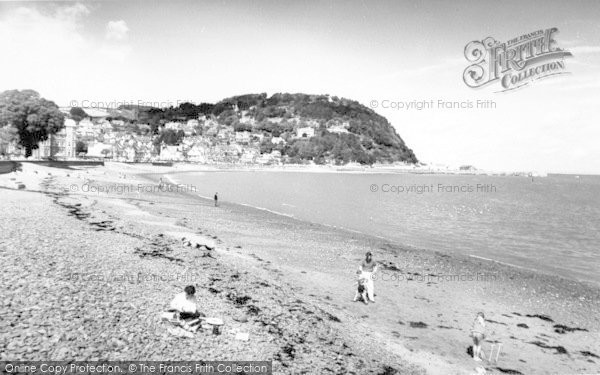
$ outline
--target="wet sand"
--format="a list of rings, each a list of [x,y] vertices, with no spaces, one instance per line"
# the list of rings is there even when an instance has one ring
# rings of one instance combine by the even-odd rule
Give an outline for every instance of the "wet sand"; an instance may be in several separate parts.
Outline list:
[[[209,236],[217,242],[216,254],[220,265],[231,267],[269,284],[277,284],[290,303],[279,305],[282,313],[303,316],[308,314],[291,302],[297,300],[322,312],[328,321],[323,330],[332,332],[332,343],[318,341],[307,346],[335,354],[330,363],[340,362],[346,371],[360,358],[366,365],[355,373],[392,373],[473,374],[478,366],[484,366],[488,373],[536,374],[595,373],[600,367],[599,331],[600,291],[596,286],[532,272],[472,258],[445,255],[431,250],[413,249],[371,237],[304,222],[225,202],[216,207],[210,201],[185,192],[102,193],[96,194],[70,191],[70,183],[80,184],[86,177],[90,183],[101,185],[139,183],[153,185],[161,177],[165,178],[169,168],[132,166],[115,164],[104,168],[89,168],[87,173],[60,171],[51,188],[61,193],[59,201],[71,206],[84,201],[95,202],[86,209],[93,214],[111,215],[110,223],[150,238],[167,233],[186,233]],[[381,264],[375,282],[376,304],[352,303],[355,287],[355,270],[368,249]],[[487,359],[477,364],[468,354],[470,344],[469,331],[477,310],[486,312],[487,338],[482,346]],[[290,373],[283,364],[305,366],[310,356],[288,355],[304,345],[297,340],[280,345],[278,368],[283,373]],[[206,298],[229,301],[220,288],[231,286],[222,280],[213,280],[205,284]],[[164,257],[160,252],[126,248],[123,252],[154,261],[181,263]],[[275,302],[268,287],[265,293],[255,295],[256,304]],[[292,320],[295,330],[311,331],[310,322]],[[190,261],[184,257],[174,257],[181,260],[182,267]],[[28,186],[30,190],[35,182],[33,177]]]

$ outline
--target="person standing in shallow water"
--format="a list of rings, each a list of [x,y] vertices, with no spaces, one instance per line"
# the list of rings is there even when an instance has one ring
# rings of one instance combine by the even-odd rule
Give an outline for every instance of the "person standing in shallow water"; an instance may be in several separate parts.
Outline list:
[[[367,279],[366,286],[368,299],[372,302],[375,302],[374,297],[374,291],[373,274],[377,271],[377,266],[376,262],[372,258],[372,254],[370,251],[365,254],[365,259],[359,267],[359,271],[362,273],[362,277]]]
[[[216,208],[218,205],[218,193],[215,193],[214,198],[214,204]]]

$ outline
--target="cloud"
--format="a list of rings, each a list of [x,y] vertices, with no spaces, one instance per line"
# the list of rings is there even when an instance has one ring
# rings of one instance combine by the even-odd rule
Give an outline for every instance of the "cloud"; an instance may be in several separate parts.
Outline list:
[[[131,47],[122,41],[117,43],[105,39],[103,30],[96,35],[87,27],[89,18],[93,16],[94,8],[80,3],[60,3],[49,6],[36,4],[24,4],[0,13],[0,42],[3,54],[0,60],[0,91],[8,89],[33,89],[52,100],[63,105],[74,99],[88,98],[89,94],[107,90],[112,81],[129,75],[130,71],[122,65],[131,52]],[[122,36],[125,24],[118,21],[113,29],[120,30]]]
[[[80,3],[76,3],[76,4],[62,8],[57,9],[57,18],[69,21],[78,20],[90,14],[90,9],[85,5]]]
[[[412,77],[420,75],[430,75],[433,73],[437,73],[450,70],[454,68],[460,67],[464,67],[466,68],[469,64],[469,62],[463,58],[444,58],[440,63],[429,65],[425,65],[418,67],[408,68],[398,71],[392,73],[384,77],[387,79]]]
[[[77,4],[51,9],[55,12],[41,12],[35,7],[19,7],[10,12],[4,13],[0,20],[0,43],[3,47],[3,56],[0,66],[4,67],[5,63],[9,69],[2,69],[2,73],[8,73],[11,68],[31,74],[37,71],[42,71],[62,63],[60,60],[67,60],[79,58],[86,53],[87,43],[81,32],[84,19],[89,14],[89,10],[84,4]]]
[[[578,46],[572,47],[568,50],[571,52],[575,55],[587,54],[600,53],[600,46],[582,45],[583,46]]]
[[[108,21],[106,28],[106,38],[110,40],[122,40],[126,37],[129,30],[128,26],[124,20],[120,20],[116,21]]]

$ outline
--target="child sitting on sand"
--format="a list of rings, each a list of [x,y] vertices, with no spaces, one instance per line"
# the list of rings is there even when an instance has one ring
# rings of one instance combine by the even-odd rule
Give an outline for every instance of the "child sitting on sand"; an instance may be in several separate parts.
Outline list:
[[[485,337],[485,317],[483,312],[478,312],[474,321],[471,331],[471,335],[473,339],[473,359],[476,361],[481,361],[480,354],[481,356],[481,343]]]

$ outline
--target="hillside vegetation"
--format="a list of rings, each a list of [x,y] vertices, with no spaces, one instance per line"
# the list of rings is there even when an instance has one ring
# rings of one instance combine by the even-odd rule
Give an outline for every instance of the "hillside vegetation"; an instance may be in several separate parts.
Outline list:
[[[275,94],[270,97],[263,93],[236,96],[222,100],[216,104],[204,103],[199,105],[185,103],[175,108],[158,109],[149,107],[138,108],[137,121],[149,124],[153,132],[158,133],[164,122],[181,121],[200,118],[205,120],[198,128],[196,134],[205,134],[210,130],[206,123],[212,124],[214,134],[224,130],[239,132],[248,132],[261,135],[260,153],[269,153],[276,150],[293,162],[302,162],[313,161],[318,164],[329,163],[342,164],[353,162],[364,164],[402,162],[409,163],[418,163],[416,156],[386,119],[356,101],[324,95],[290,94]],[[297,133],[300,128],[314,128],[314,136],[303,137]],[[280,143],[272,142],[273,138],[284,140]]]

